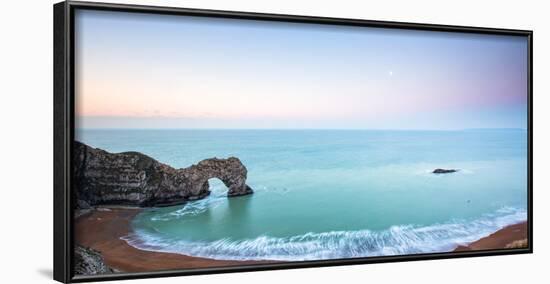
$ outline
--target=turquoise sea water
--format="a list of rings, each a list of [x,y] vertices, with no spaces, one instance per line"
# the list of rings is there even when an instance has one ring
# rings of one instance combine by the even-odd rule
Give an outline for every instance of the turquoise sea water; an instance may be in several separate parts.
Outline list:
[[[226,189],[219,180],[210,180],[212,194],[208,198],[173,207],[146,209],[133,220],[134,233],[125,238],[128,243],[141,249],[171,252],[220,259],[310,260],[450,251],[458,245],[476,240],[507,225],[527,219],[527,132],[523,130],[409,131],[325,130],[78,130],[76,139],[89,145],[113,152],[139,151],[174,167],[186,167],[206,158],[236,156],[248,167],[248,184],[255,190],[253,195],[229,199],[225,197]],[[460,172],[436,176],[430,172],[436,168],[458,168]]]

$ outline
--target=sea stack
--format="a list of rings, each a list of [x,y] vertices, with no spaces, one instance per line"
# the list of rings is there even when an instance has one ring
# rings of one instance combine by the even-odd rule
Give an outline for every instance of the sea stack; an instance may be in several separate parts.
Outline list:
[[[432,171],[433,174],[444,174],[453,173],[459,171],[456,169],[444,169],[438,168]]]
[[[219,178],[228,188],[228,197],[240,196],[253,193],[252,189],[246,184],[247,170],[238,158],[232,157],[225,159],[214,158],[203,160],[196,164],[186,168],[176,169],[139,152],[110,153],[101,149],[97,149],[75,141],[73,153],[74,185],[76,196],[76,204],[86,204],[91,206],[104,205],[119,205],[145,207],[166,206],[180,204],[190,200],[202,199],[210,194],[208,179],[213,178]]]

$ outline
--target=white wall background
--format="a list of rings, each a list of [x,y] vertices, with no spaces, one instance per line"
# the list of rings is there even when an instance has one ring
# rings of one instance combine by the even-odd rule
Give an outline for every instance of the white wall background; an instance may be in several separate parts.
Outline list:
[[[215,0],[175,1],[160,0],[124,1],[107,0],[112,2],[169,6],[352,18],[525,29],[534,29],[534,119],[535,123],[534,194],[534,245],[535,253],[531,255],[508,256],[322,268],[198,276],[134,281],[137,283],[280,283],[393,283],[397,282],[452,283],[548,283],[550,262],[550,176],[547,172],[550,138],[548,131],[550,120],[549,98],[550,92],[550,22],[545,1],[487,1],[471,0],[449,1],[426,0],[402,1],[353,1],[349,0],[327,1],[272,0],[258,1],[235,0],[231,1]],[[51,282],[52,258],[52,79],[52,1],[38,0],[34,1],[4,1],[0,7],[0,40],[0,117],[0,283],[40,283]]]

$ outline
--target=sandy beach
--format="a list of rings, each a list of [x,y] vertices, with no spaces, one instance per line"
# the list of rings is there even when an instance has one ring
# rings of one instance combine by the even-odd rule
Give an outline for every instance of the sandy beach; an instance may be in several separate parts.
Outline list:
[[[528,229],[527,222],[523,222],[508,226],[490,235],[480,239],[465,246],[460,246],[453,250],[457,252],[461,251],[482,250],[489,250],[507,248],[514,248],[525,247],[527,243]]]
[[[95,210],[78,218],[75,223],[75,242],[80,245],[93,248],[101,253],[106,264],[110,267],[121,272],[138,272],[181,269],[199,268],[264,263],[269,262],[249,261],[240,261],[218,260],[187,256],[179,254],[155,252],[140,250],[128,245],[125,241],[120,239],[128,234],[131,229],[129,222],[134,216],[140,212],[140,209],[108,208],[110,209]]]
[[[115,208],[106,208],[90,212],[77,218],[75,224],[75,240],[77,244],[95,249],[101,253],[106,264],[117,271],[126,272],[136,272],[214,267],[263,263],[273,263],[270,261],[241,261],[219,260],[187,256],[179,254],[146,251],[137,249],[127,244],[121,237],[127,236],[131,229],[129,222],[135,215],[139,213],[141,209]],[[523,222],[506,227],[488,236],[471,243],[466,246],[456,247],[455,252],[475,250],[483,250],[500,249],[512,246],[525,245],[521,241],[527,239],[527,223]]]

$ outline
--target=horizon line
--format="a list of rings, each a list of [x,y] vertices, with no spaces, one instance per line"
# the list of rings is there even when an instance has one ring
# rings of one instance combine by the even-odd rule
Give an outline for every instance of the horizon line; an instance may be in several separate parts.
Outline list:
[[[96,127],[89,128],[85,127],[83,128],[79,128],[75,127],[74,130],[286,130],[290,131],[309,130],[314,130],[359,131],[461,131],[484,130],[521,130],[525,131],[529,129],[525,128],[517,127],[497,127],[475,128],[467,128],[445,129],[425,129],[417,128],[419,129],[397,128],[212,128],[208,127],[202,128],[171,128],[169,127],[165,128],[161,128],[157,127],[147,128],[130,127],[128,128],[120,127],[94,128]]]

